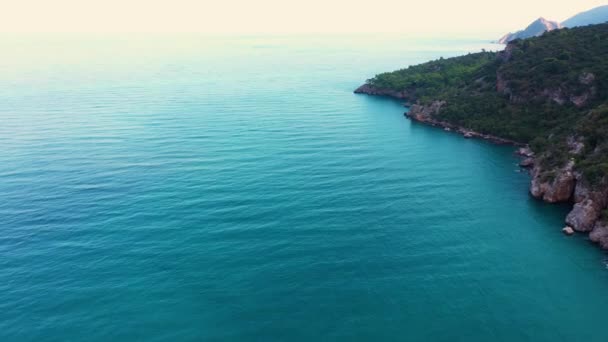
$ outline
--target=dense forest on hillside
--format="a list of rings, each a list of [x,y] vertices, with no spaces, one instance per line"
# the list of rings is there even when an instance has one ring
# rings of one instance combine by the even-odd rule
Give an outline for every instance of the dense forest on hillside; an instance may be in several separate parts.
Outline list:
[[[501,53],[482,52],[454,58],[442,59],[392,72],[380,74],[367,81],[368,85],[381,89],[406,90],[415,97],[409,100],[426,106],[434,101],[446,101],[439,112],[434,114],[434,118],[483,133],[491,134],[530,144],[535,150],[544,153],[543,163],[557,167],[570,158],[576,159],[578,167],[592,180],[608,174],[608,45],[608,24],[583,27],[550,31],[540,37],[513,41]],[[584,143],[584,150],[573,153],[569,150],[568,141],[579,141]]]

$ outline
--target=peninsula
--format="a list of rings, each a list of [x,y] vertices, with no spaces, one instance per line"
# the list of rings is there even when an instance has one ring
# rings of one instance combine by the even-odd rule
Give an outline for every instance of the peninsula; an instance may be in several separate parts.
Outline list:
[[[388,96],[405,101],[409,108],[406,116],[415,121],[459,132],[468,138],[477,138],[520,146],[519,152],[524,158],[521,165],[530,169],[531,177],[530,192],[532,196],[550,203],[567,202],[572,203],[572,209],[565,219],[565,232],[576,231],[590,233],[591,240],[608,250],[608,102],[608,23],[583,27],[558,29],[537,37],[513,40],[500,52],[481,52],[453,58],[437,60],[395,71],[377,75],[358,88],[355,93]]]

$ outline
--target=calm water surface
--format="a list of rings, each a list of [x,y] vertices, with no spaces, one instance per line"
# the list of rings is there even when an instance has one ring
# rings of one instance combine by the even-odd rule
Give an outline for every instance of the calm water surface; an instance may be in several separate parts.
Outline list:
[[[607,341],[605,318],[608,313],[608,276],[604,255],[581,235],[568,239],[559,232],[567,208],[531,201],[526,192],[528,176],[518,170],[511,148],[495,146],[406,121],[399,102],[351,94],[366,77],[414,63],[489,48],[483,41],[423,39],[399,36],[271,37],[135,36],[113,37],[1,36],[0,50],[0,341],[143,341],[168,340],[237,341]]]

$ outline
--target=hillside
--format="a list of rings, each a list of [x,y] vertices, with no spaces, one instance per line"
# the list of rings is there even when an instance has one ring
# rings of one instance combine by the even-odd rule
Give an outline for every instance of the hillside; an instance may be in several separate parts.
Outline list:
[[[573,213],[568,217],[567,223],[580,231],[591,231],[597,226],[608,247],[608,229],[601,228],[600,214],[608,202],[608,188],[606,176],[608,172],[608,23],[571,29],[556,30],[535,38],[513,41],[502,53],[482,52],[454,58],[438,60],[396,71],[377,75],[356,91],[361,93],[393,95],[412,103],[409,114],[412,119],[452,129],[456,128],[469,136],[495,136],[530,145],[536,156],[534,160],[527,160],[526,165],[534,163],[532,184],[530,190],[534,196],[549,202],[574,201]]]

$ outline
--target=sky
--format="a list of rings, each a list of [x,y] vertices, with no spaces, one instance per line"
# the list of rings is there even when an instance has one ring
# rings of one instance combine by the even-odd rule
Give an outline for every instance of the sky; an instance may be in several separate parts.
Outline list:
[[[608,3],[604,0],[394,0],[169,0],[0,0],[0,32],[71,32],[75,33],[136,32],[187,32],[228,34],[257,33],[317,33],[402,32],[415,34],[504,32],[521,29],[540,16],[553,20],[562,21],[579,12]]]

